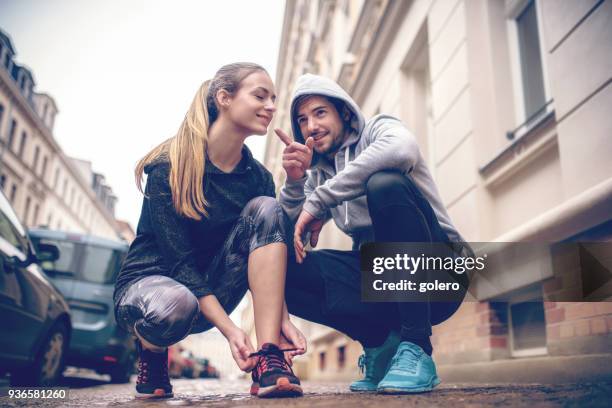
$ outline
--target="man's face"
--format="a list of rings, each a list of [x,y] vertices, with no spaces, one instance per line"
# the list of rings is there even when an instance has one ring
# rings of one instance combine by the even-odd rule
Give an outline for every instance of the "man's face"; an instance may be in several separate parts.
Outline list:
[[[314,149],[317,153],[331,157],[337,152],[343,141],[345,132],[344,123],[335,107],[326,97],[313,95],[300,103],[297,110],[297,122],[303,135],[305,140],[311,137],[314,139]]]

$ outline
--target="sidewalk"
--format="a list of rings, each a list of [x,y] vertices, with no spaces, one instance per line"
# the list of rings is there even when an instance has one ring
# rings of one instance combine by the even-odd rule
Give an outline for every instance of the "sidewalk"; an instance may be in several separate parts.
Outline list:
[[[612,388],[612,382],[555,385],[521,384],[456,384],[444,383],[430,393],[413,395],[386,396],[373,394],[359,394],[348,392],[348,383],[330,383],[304,382],[305,397],[300,398],[263,400],[248,395],[249,382],[244,380],[233,381],[213,380],[173,380],[175,398],[156,402],[134,400],[132,396],[134,384],[112,385],[99,380],[68,378],[65,386],[70,387],[70,401],[11,401],[6,398],[0,399],[0,406],[73,407],[114,406],[145,407],[190,406],[225,407],[256,407],[260,406],[281,407],[331,407],[335,408],[348,407],[382,407],[386,408],[423,407],[491,407],[504,406],[553,407],[608,407]]]

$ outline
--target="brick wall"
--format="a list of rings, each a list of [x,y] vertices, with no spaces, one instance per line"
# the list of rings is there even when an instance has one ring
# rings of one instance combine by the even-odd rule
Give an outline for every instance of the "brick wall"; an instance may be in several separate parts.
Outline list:
[[[608,353],[612,352],[612,302],[545,302],[546,330],[549,355],[568,355],[579,354]]]
[[[553,300],[581,299],[590,294],[597,294],[598,291],[593,289],[591,280],[596,276],[598,266],[608,264],[605,258],[610,256],[606,253],[606,246],[587,245],[587,249],[580,245],[567,244],[553,248],[553,262],[554,276],[543,283],[543,295],[545,300],[552,300],[544,302],[546,321],[547,345],[549,355],[565,355],[607,353],[612,352],[612,302],[608,301],[590,302],[562,302]],[[605,266],[600,266],[606,272]]]
[[[511,357],[507,310],[507,304],[502,302],[465,302],[457,312],[447,321],[433,328],[432,342],[434,346],[434,356],[437,364],[455,364],[502,359]],[[612,352],[612,302],[544,302],[548,356],[606,353]]]
[[[470,302],[466,301],[451,318],[433,328],[432,343],[434,347],[434,358],[440,364],[455,364],[482,361],[487,361],[508,356],[507,310],[504,304],[484,302]]]

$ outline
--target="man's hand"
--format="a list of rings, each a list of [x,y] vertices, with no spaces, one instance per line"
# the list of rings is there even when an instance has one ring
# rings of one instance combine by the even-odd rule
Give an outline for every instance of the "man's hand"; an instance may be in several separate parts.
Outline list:
[[[306,171],[310,166],[312,161],[314,140],[310,136],[306,141],[305,145],[292,140],[283,130],[277,128],[275,131],[279,138],[286,146],[283,152],[283,159],[282,164],[289,180],[294,181],[298,180],[304,177]]]
[[[310,243],[313,248],[317,245],[320,232],[323,226],[323,220],[317,219],[305,210],[302,210],[296,222],[294,233],[294,246],[297,263],[302,263],[306,255],[305,246],[301,239],[309,232],[311,233],[310,239]]]
[[[254,357],[249,357],[250,354],[255,352],[254,348],[249,338],[244,331],[236,327],[229,334],[227,338],[233,358],[240,369],[245,372],[250,372],[255,366],[258,359]]]

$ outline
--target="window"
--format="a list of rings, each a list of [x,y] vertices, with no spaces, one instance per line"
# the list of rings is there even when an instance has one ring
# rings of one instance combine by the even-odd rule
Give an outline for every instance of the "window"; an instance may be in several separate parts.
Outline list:
[[[27,251],[27,241],[21,230],[20,232],[15,224],[16,220],[13,219],[14,213],[10,213],[10,208],[4,208],[0,213],[0,237],[2,238],[20,251],[25,255]],[[2,207],[5,207],[5,203],[3,199]]]
[[[48,159],[47,156],[43,156],[43,160],[42,164],[41,175],[43,179],[44,180],[46,173],[48,163]]]
[[[516,20],[520,57],[523,93],[523,98],[526,118],[533,116],[546,102],[540,45],[540,41],[538,31],[538,24],[535,3],[532,1],[518,17]]]
[[[7,142],[8,149],[12,149],[13,142],[14,136],[16,130],[17,124],[15,120],[16,119],[11,119],[11,123],[8,137]]]
[[[11,204],[14,204],[16,198],[17,190],[17,185],[14,183],[13,183],[11,188],[11,192],[9,198]]]
[[[4,105],[0,104],[0,133],[3,128],[2,123],[5,107],[4,109]]]
[[[338,367],[339,369],[343,369],[345,367],[346,359],[346,348],[345,346],[341,346],[339,347],[338,348]]]
[[[41,243],[46,244],[52,244],[58,246],[60,257],[56,260],[43,262],[41,265],[45,271],[55,275],[74,276],[80,262],[80,255],[82,252],[77,244],[68,241],[43,239],[33,236],[31,238],[34,246],[38,247]],[[60,229],[60,223],[58,219],[57,229]]]
[[[509,304],[509,310],[511,334],[512,354],[516,356],[542,354],[546,353],[546,334],[544,310],[542,299],[537,300],[523,301]]]
[[[510,31],[510,47],[514,63],[512,65],[515,94],[515,109],[517,113],[517,124],[521,122],[521,127],[525,127],[527,131],[535,125],[553,109],[548,103],[550,93],[547,88],[545,61],[543,57],[540,30],[538,3],[533,0],[528,1],[524,0],[517,5],[509,15],[510,21],[509,25]]]
[[[325,369],[326,357],[326,353],[324,352],[320,352],[319,355],[319,366],[321,371],[324,371]]]
[[[44,262],[42,265],[43,269],[49,273],[68,276],[80,281],[96,283],[103,283],[107,284],[115,282],[119,270],[125,255],[124,251],[93,245],[74,242],[62,239],[44,238],[32,236],[32,241],[35,246],[42,244],[51,244],[55,245],[59,248],[60,256],[55,262]]]
[[[21,138],[18,151],[18,155],[19,157],[23,157],[23,152],[24,152],[27,139],[27,134],[24,130],[21,135]]]
[[[122,259],[120,252],[108,248],[98,247],[91,245],[86,245],[84,249],[85,253],[83,264],[80,273],[80,277],[83,281],[98,283],[111,283],[115,281],[117,273],[120,267]]]
[[[416,137],[420,149],[434,177],[437,168],[436,164],[446,159],[450,153],[450,148],[444,150],[440,148],[436,152],[434,137],[434,120],[430,64],[428,52],[429,48],[428,29],[427,24],[423,24],[420,29],[401,67],[399,79],[399,93],[401,100],[398,109],[398,115],[406,123],[410,123]],[[380,104],[376,110],[376,114],[381,112]]]
[[[56,189],[58,185],[59,179],[59,173],[60,169],[58,168],[56,168],[54,178],[53,189]]]
[[[35,172],[33,173],[37,173],[37,170],[40,152],[40,147],[38,146],[36,146],[34,151],[34,155],[32,165],[32,170]]]
[[[38,223],[38,219],[40,207],[38,203],[34,206],[34,210],[33,217],[31,225],[36,226]]]
[[[51,227],[52,218],[52,214],[50,213],[49,212],[47,219],[46,225],[47,227]]]
[[[30,197],[26,197],[24,212],[23,221],[24,224],[27,224],[31,203],[31,199]]]
[[[6,176],[5,174],[1,174],[0,177],[0,188],[3,192],[6,182]]]
[[[68,182],[67,178],[65,179],[64,179],[62,191],[62,197],[64,198],[66,197],[67,187],[67,182]]]

